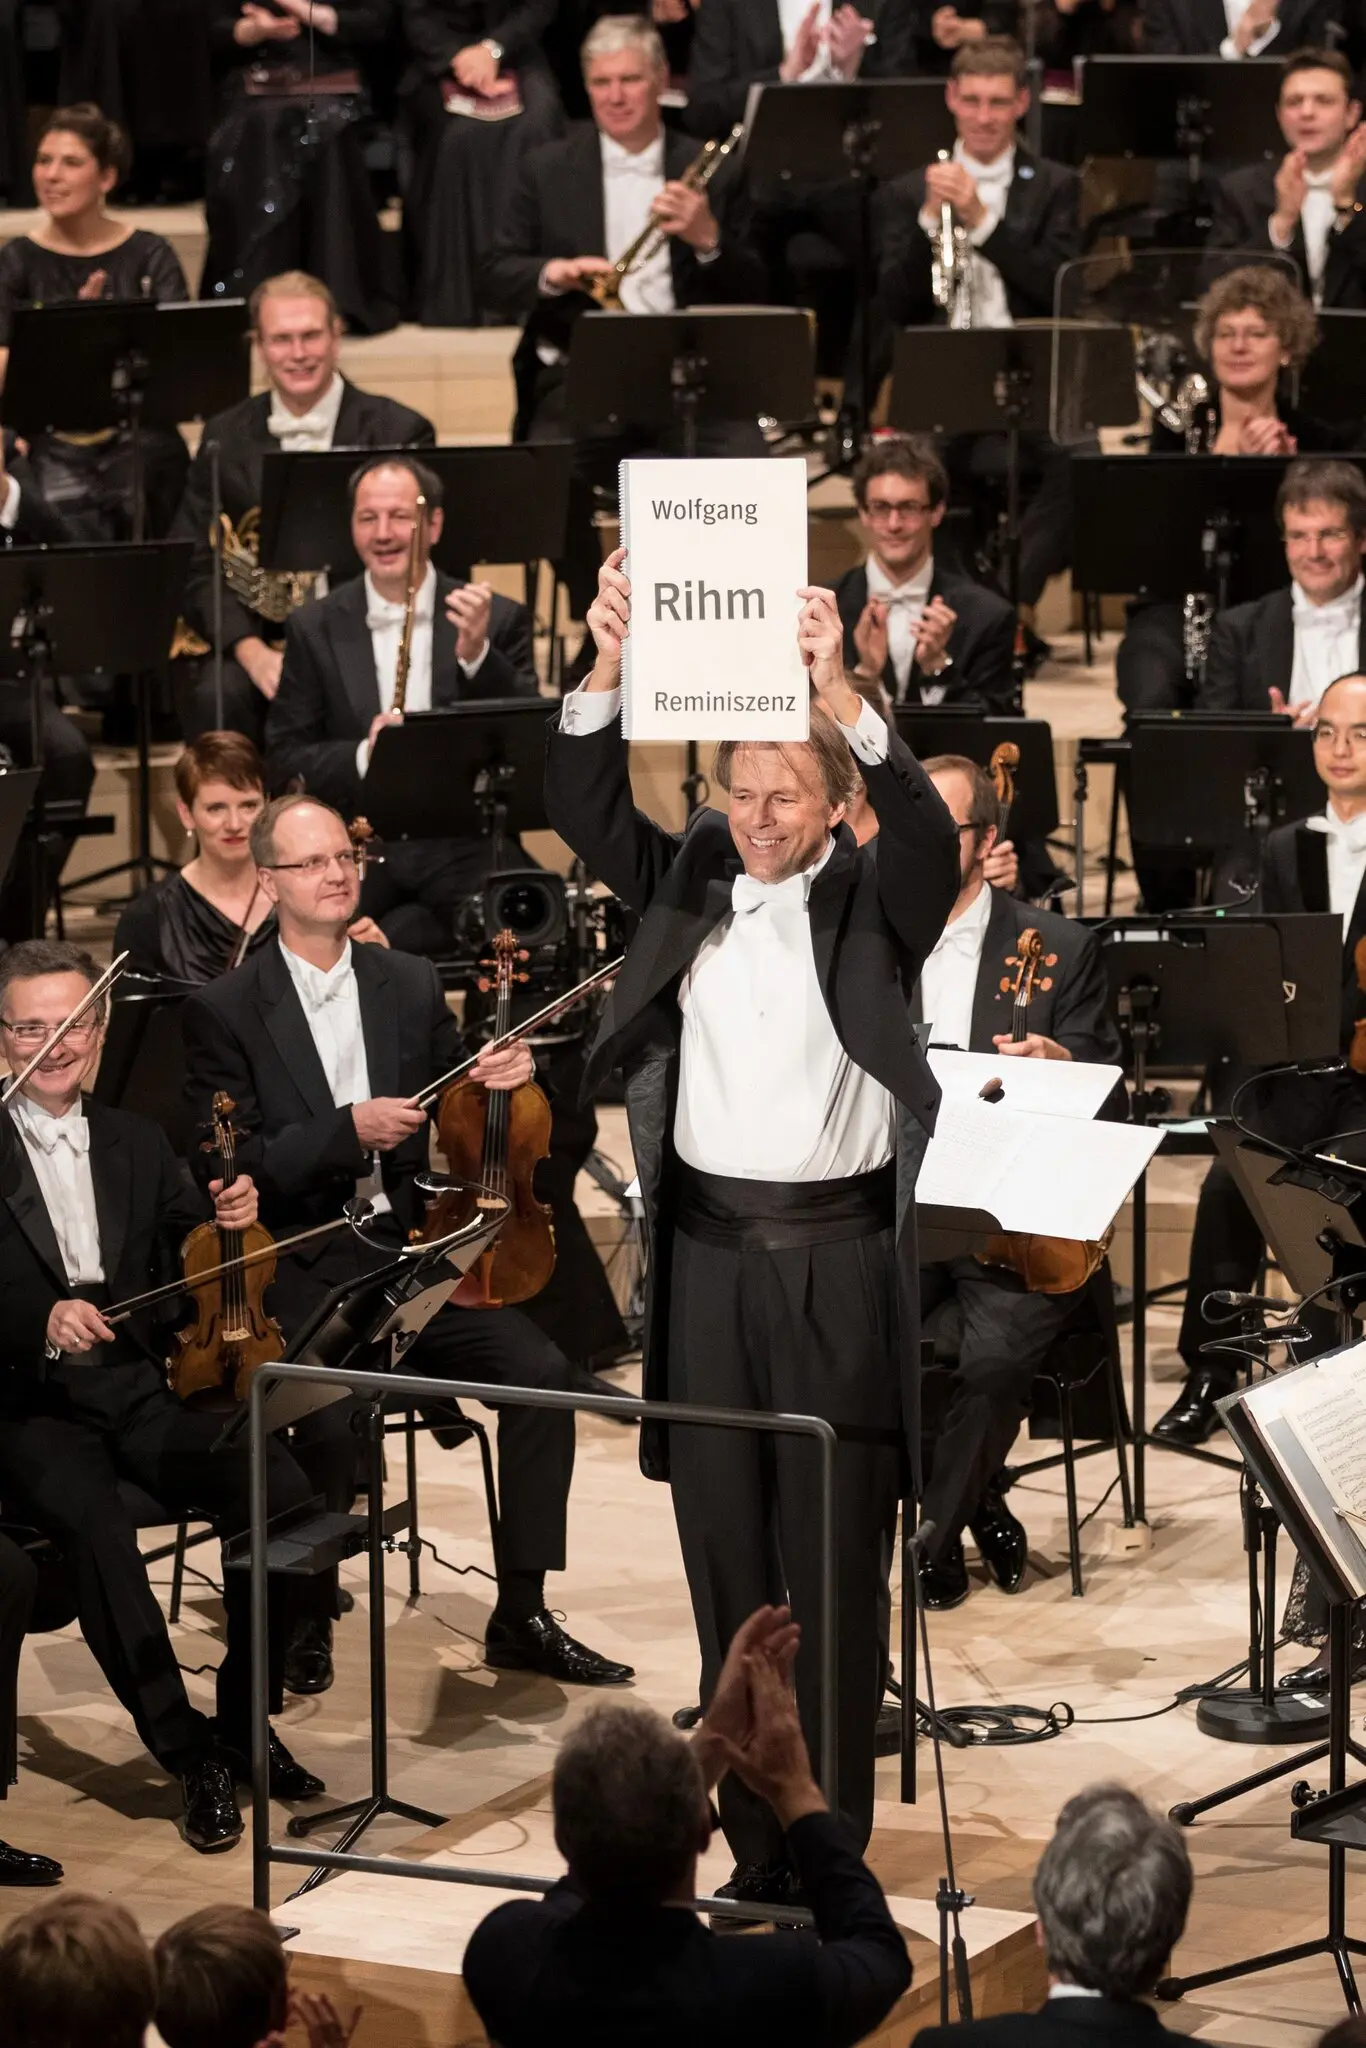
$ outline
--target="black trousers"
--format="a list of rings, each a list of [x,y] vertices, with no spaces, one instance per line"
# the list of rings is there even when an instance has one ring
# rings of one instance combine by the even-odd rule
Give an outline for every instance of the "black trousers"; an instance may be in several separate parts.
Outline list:
[[[462,904],[480,889],[493,864],[492,840],[476,836],[415,840],[392,842],[385,848],[383,861],[369,867],[362,889],[360,911],[380,924],[392,946],[404,951],[431,955],[449,952],[454,944],[457,914]],[[501,865],[510,868],[527,864],[518,841],[512,838],[503,840]]]
[[[89,744],[78,726],[61,711],[51,683],[43,687],[39,724],[41,793],[47,800],[86,803],[96,774]],[[38,882],[50,898],[74,840],[64,835],[51,849],[41,849],[32,840],[23,840],[0,890],[0,937],[12,941],[35,936],[36,896]],[[31,697],[27,686],[0,681],[0,742],[19,763],[34,765]]]
[[[821,1416],[840,1431],[836,1478],[837,1685],[839,1806],[862,1845],[871,1833],[874,1789],[874,1734],[886,1662],[884,1533],[896,1516],[902,1466],[901,1391],[896,1363],[895,1238],[891,1229],[832,1243],[781,1250],[727,1249],[674,1232],[670,1281],[668,1393],[670,1400]],[[821,1737],[819,1596],[821,1572],[817,1451],[809,1438],[671,1426],[669,1436],[673,1503],[701,1651],[701,1699],[709,1702],[730,1640],[748,1615],[766,1602],[789,1602],[804,1632],[796,1673],[797,1701],[813,1764],[818,1765]],[[719,1801],[724,1832],[737,1861],[775,1862],[783,1853],[783,1833],[768,1807],[730,1774],[721,1782]]]
[[[936,1525],[932,1553],[939,1557],[975,1513],[996,1472],[1003,1466],[1027,1411],[1032,1381],[1073,1309],[1076,1297],[1029,1294],[1016,1275],[963,1257],[920,1268],[921,1313],[927,1326],[940,1306],[955,1298],[962,1318],[962,1333],[949,1397],[928,1452],[923,1516]]]
[[[215,1728],[189,1701],[160,1606],[150,1586],[131,1514],[117,1487],[120,1479],[132,1481],[170,1509],[206,1515],[222,1539],[244,1531],[249,1517],[247,1446],[215,1451],[224,1417],[188,1410],[169,1390],[150,1360],[87,1363],[68,1358],[54,1367],[41,1392],[42,1409],[0,1420],[0,1490],[10,1511],[22,1514],[55,1539],[73,1571],[82,1634],[149,1751],[172,1775],[181,1775],[213,1746]],[[226,1649],[217,1671],[217,1727],[226,1742],[249,1747],[250,1708],[249,1573],[225,1572]],[[272,1515],[303,1505],[313,1489],[282,1445],[270,1442],[267,1504]],[[286,1622],[284,1583],[271,1582],[269,1689],[272,1711],[279,1709]]]
[[[24,1549],[0,1532],[0,1800],[4,1799],[17,1774],[17,1690],[19,1665],[24,1637],[32,1614],[38,1582],[38,1570]]]
[[[498,1410],[497,1439],[502,1572],[563,1570],[566,1556],[567,1503],[574,1462],[575,1426],[573,1413],[504,1406]],[[419,1375],[567,1391],[571,1367],[559,1349],[516,1309],[445,1309],[439,1312],[405,1358],[405,1369]],[[364,1443],[352,1427],[352,1418],[365,1404],[347,1399],[301,1422],[294,1434],[295,1456],[330,1508],[349,1510],[363,1473]]]
[[[183,658],[173,663],[173,690],[176,712],[186,743],[191,743],[208,731],[220,729],[242,733],[263,752],[268,701],[239,664],[226,653],[223,663],[223,716],[219,723],[213,655]]]

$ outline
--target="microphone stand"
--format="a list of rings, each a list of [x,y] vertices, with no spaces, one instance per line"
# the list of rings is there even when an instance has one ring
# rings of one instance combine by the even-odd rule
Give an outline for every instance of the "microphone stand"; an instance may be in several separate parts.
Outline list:
[[[966,2022],[974,2017],[969,1963],[959,1915],[976,1901],[957,1882],[943,1764],[941,1732],[959,1748],[967,1744],[944,1727],[936,1709],[926,1613],[919,1597],[918,1555],[935,1529],[932,1522],[922,1522],[918,1529],[904,1536],[902,1584],[902,1799],[915,1802],[915,1748],[917,1715],[924,1714],[932,1743],[944,1864],[935,1899],[939,1925],[939,2024],[949,2024],[950,1964],[959,2019]],[[925,1677],[926,1704],[922,1707],[916,1698],[915,1657],[917,1622],[920,1655]]]

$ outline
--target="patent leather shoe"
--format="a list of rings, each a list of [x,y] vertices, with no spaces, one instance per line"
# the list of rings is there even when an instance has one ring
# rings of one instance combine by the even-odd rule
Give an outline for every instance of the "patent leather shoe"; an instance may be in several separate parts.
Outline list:
[[[0,1886],[17,1887],[48,1887],[60,1882],[64,1873],[60,1862],[40,1854],[23,1851],[0,1840]]]
[[[1204,1443],[1221,1425],[1214,1403],[1232,1389],[1221,1378],[1205,1368],[1190,1373],[1180,1395],[1153,1426],[1152,1436],[1165,1442],[1197,1446]]]
[[[991,1576],[1002,1591],[1011,1595],[1019,1590],[1026,1572],[1028,1549],[1026,1529],[1007,1507],[1000,1491],[990,1488],[968,1526]]]
[[[331,1622],[325,1618],[305,1617],[294,1625],[285,1654],[283,1683],[286,1690],[296,1695],[317,1695],[329,1690],[334,1681]]]
[[[607,1659],[571,1637],[545,1609],[536,1615],[514,1622],[501,1622],[492,1616],[486,1628],[485,1663],[496,1669],[529,1670],[564,1682],[595,1686],[624,1685],[634,1680],[634,1668]]]
[[[961,1539],[955,1537],[934,1560],[921,1559],[919,1563],[920,1597],[923,1606],[932,1611],[945,1611],[956,1607],[968,1599],[970,1586]]]
[[[1294,1671],[1282,1674],[1277,1681],[1277,1690],[1289,1693],[1309,1693],[1327,1695],[1330,1689],[1329,1650],[1325,1644],[1310,1663]],[[1349,1683],[1354,1686],[1366,1682],[1366,1652],[1353,1650]]]
[[[325,1782],[296,1760],[271,1727],[268,1750],[270,1796],[281,1801],[302,1801],[317,1797],[326,1791]],[[251,1783],[250,1745],[224,1744],[224,1751],[228,1758],[235,1781],[241,1785]]]
[[[187,1844],[201,1853],[214,1853],[232,1848],[242,1837],[243,1823],[235,1795],[231,1765],[223,1754],[214,1751],[184,1773],[181,1780],[184,1799],[184,1834]]]

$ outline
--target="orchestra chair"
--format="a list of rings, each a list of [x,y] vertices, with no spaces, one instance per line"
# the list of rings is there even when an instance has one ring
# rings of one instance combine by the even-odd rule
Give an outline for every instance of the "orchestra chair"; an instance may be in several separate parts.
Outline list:
[[[478,1443],[495,1579],[500,1561],[500,1521],[492,1450],[486,1425],[466,1413],[455,1400],[446,1404],[453,1413],[450,1421],[439,1425],[422,1420],[411,1405],[405,1409],[400,1419],[385,1422],[384,1436],[401,1436],[404,1440],[405,1476],[407,1495],[407,1541],[399,1547],[407,1553],[409,1568],[409,1599],[414,1602],[421,1596],[421,1546],[417,1460],[417,1438],[420,1431],[453,1426],[457,1415],[462,1435],[457,1442],[444,1448],[458,1448],[461,1443],[473,1440]]]

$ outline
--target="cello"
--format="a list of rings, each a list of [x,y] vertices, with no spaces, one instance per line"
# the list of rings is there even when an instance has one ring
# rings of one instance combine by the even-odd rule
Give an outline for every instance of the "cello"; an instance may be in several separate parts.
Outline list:
[[[264,1308],[264,1292],[275,1276],[274,1240],[259,1221],[244,1230],[226,1230],[209,1221],[191,1231],[181,1246],[184,1286],[195,1304],[195,1321],[175,1334],[167,1372],[172,1390],[182,1399],[225,1392],[238,1401],[246,1398],[255,1368],[284,1356],[283,1330]],[[221,1090],[213,1098],[211,1124],[201,1149],[219,1154],[225,1189],[237,1180],[236,1149],[238,1134],[231,1121],[236,1104]]]

